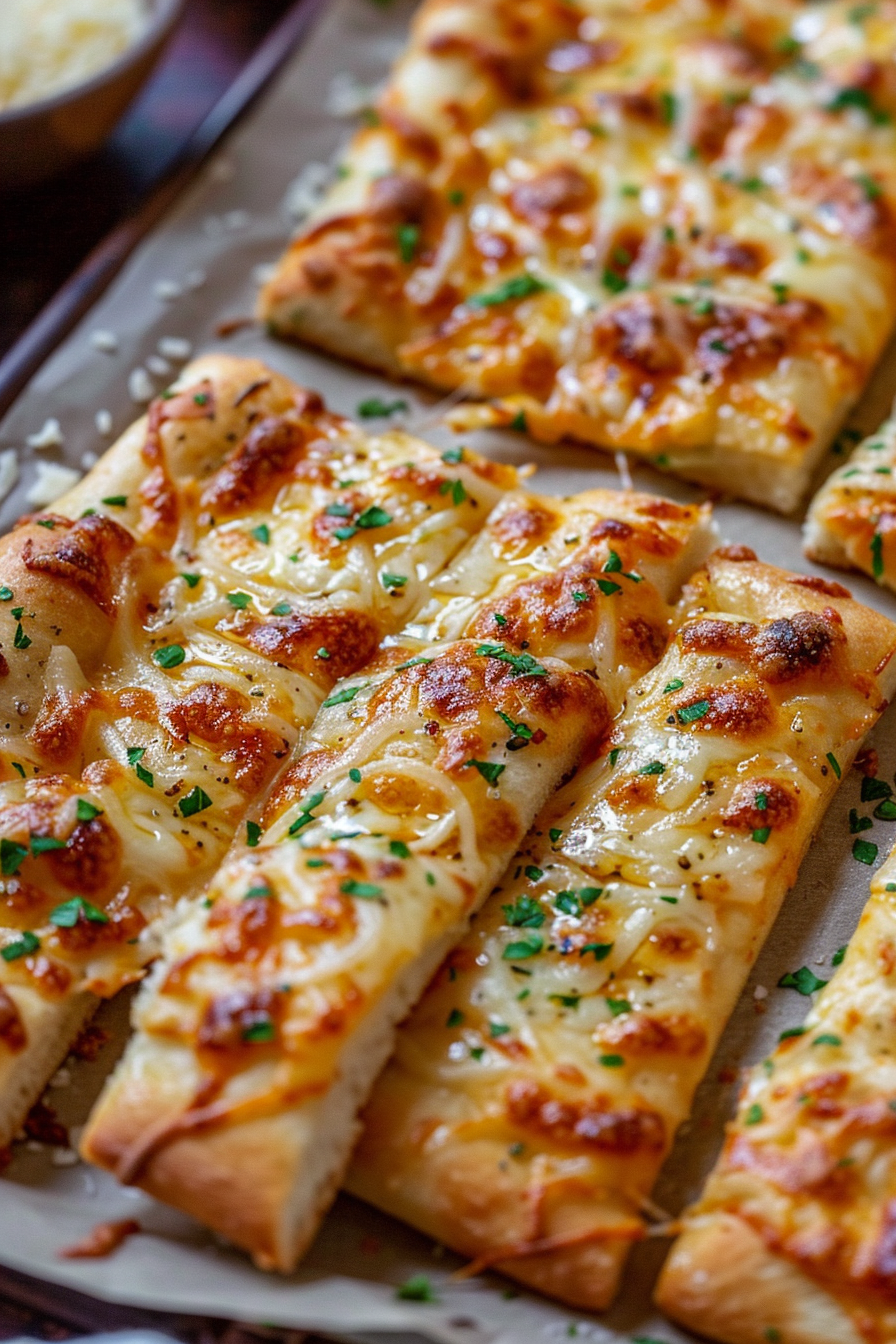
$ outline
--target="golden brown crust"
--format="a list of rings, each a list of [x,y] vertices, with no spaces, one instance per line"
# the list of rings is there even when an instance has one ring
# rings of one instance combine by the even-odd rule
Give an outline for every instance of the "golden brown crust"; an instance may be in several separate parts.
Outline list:
[[[666,1263],[656,1293],[657,1304],[674,1320],[701,1335],[730,1344],[767,1344],[772,1337],[798,1344],[865,1344],[868,1337],[856,1327],[835,1300],[825,1293],[823,1286],[803,1275],[797,1267],[775,1254],[746,1222],[720,1210],[694,1220],[674,1247]]]
[[[893,14],[852,27],[846,2],[827,7],[814,34],[792,51],[793,0],[772,11],[739,1],[694,12],[671,0],[638,0],[593,19],[553,0],[426,0],[377,110],[376,122],[356,134],[339,180],[262,291],[258,311],[276,332],[443,389],[461,388],[487,404],[456,411],[455,423],[523,424],[546,443],[570,434],[593,444],[643,453],[673,471],[785,511],[794,508],[842,415],[860,391],[887,337],[896,307],[896,216],[892,169],[896,154],[888,66]]]
[[[739,549],[717,551],[685,588],[676,638],[660,663],[635,686],[610,738],[610,754],[569,784],[545,811],[497,894],[490,899],[401,1032],[396,1054],[377,1084],[364,1115],[365,1127],[349,1176],[349,1189],[473,1258],[579,1307],[599,1309],[611,1302],[629,1245],[646,1234],[651,1188],[731,1009],[838,781],[896,685],[896,626],[825,584],[819,590]]]

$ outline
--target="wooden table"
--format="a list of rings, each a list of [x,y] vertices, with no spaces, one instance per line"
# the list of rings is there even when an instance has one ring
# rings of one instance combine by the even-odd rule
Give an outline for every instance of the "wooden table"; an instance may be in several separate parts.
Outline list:
[[[107,235],[141,215],[176,169],[185,146],[268,38],[268,53],[278,24],[296,10],[296,0],[188,0],[184,21],[150,83],[99,155],[52,182],[0,199],[0,357],[6,354]],[[142,1327],[166,1330],[189,1344],[258,1344],[258,1340],[285,1339],[291,1344],[322,1344],[299,1332],[250,1331],[227,1322],[192,1318],[159,1318],[148,1312],[106,1305],[50,1285],[45,1285],[0,1268],[0,1341],[24,1334],[47,1340],[62,1340],[86,1332]]]

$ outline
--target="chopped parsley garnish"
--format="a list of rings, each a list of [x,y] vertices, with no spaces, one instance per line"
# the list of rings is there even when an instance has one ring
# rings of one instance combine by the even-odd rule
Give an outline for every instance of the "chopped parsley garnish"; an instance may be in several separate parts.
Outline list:
[[[494,658],[507,664],[511,669],[514,676],[530,675],[537,676],[548,676],[547,669],[528,653],[518,654],[513,654],[500,644],[482,643],[475,650],[476,656],[485,656]]]
[[[750,1126],[760,1123],[764,1118],[764,1112],[762,1106],[758,1103],[752,1103],[746,1111],[744,1118],[744,1124]]]
[[[162,669],[172,669],[182,664],[185,659],[185,651],[180,644],[171,644],[156,649],[153,654],[153,659]]]
[[[549,838],[553,846],[556,845],[563,835],[563,829],[561,828],[554,827],[549,829]]]
[[[676,119],[678,105],[678,101],[674,93],[664,90],[659,93],[659,102],[661,119],[665,125],[669,126],[673,125]]]
[[[281,601],[274,606],[271,610],[271,614],[275,616],[285,616],[292,613],[292,607],[287,601]]]
[[[349,777],[352,782],[356,783],[360,783],[362,778],[360,770],[354,767],[349,770]]]
[[[13,644],[16,649],[24,650],[31,646],[32,641],[30,637],[25,634],[21,621],[18,621],[15,632]]]
[[[428,1277],[422,1274],[417,1274],[412,1276],[396,1289],[396,1297],[402,1300],[429,1303],[437,1303],[439,1299],[432,1286]],[[478,1055],[481,1059],[482,1050]]]
[[[397,858],[408,859],[411,857],[411,852],[408,846],[405,842],[398,840],[389,840],[389,847],[390,853]]]
[[[5,961],[10,962],[32,954],[40,949],[40,940],[32,931],[24,931],[19,938],[0,949],[0,955]]]
[[[494,1039],[510,1033],[511,1028],[508,1024],[492,1021],[489,1025],[490,1036]]]
[[[258,822],[247,820],[246,825],[246,840],[247,846],[253,848],[258,846],[262,833],[262,829]]]
[[[613,768],[616,764],[622,748],[615,747],[617,748],[612,748],[608,754],[609,765]]]
[[[599,1057],[599,1063],[606,1067],[623,1067],[625,1062],[624,1057],[618,1054],[601,1054]]]
[[[465,200],[465,191],[458,189],[451,189],[446,194],[449,204],[455,206],[459,206],[463,204]]]
[[[242,591],[235,591],[226,594],[226,599],[235,609],[244,610],[248,607],[251,601],[251,595]]]
[[[753,830],[751,838],[753,842],[763,845],[767,843],[771,833],[771,827],[763,827]]]
[[[276,1035],[274,1023],[269,1019],[263,1019],[252,1023],[245,1027],[242,1033],[242,1041],[252,1044],[272,1042]]]
[[[320,791],[309,796],[301,805],[300,814],[288,829],[288,834],[292,837],[297,834],[314,820],[313,812],[325,799],[325,791]]]
[[[883,193],[883,188],[874,178],[867,174],[858,174],[854,180],[861,187],[867,201],[872,202],[880,198]]]
[[[566,914],[577,917],[581,915],[581,903],[575,891],[571,890],[562,890],[557,895],[555,901],[555,908],[559,911]]]
[[[779,1034],[778,1040],[779,1044],[789,1039],[794,1039],[806,1034],[808,1028],[801,1026],[786,1029]]]
[[[513,904],[506,904],[502,906],[507,923],[514,927],[539,928],[544,922],[546,917],[538,901],[525,894],[518,897]]]
[[[541,292],[549,288],[549,286],[529,273],[525,273],[509,279],[491,291],[473,296],[468,300],[468,305],[474,307],[493,307],[509,301],[522,299]]]
[[[662,762],[654,761],[639,769],[639,773],[643,775],[661,775],[665,770],[665,766]]]
[[[872,537],[870,543],[870,548],[872,559],[872,574],[875,579],[879,580],[883,577],[884,571],[883,548],[883,535],[876,532]]]
[[[498,711],[498,715],[508,728],[512,734],[514,738],[521,739],[525,742],[531,741],[533,733],[530,727],[526,724],[522,722],[516,722],[509,716],[502,711]]]
[[[683,688],[684,683],[680,678],[675,678],[666,684],[663,691],[663,694],[668,694]]]
[[[508,943],[503,950],[502,959],[510,961],[519,961],[528,959],[538,955],[543,949],[543,938],[537,934],[532,934],[524,939]]]
[[[826,758],[831,767],[836,778],[840,780],[842,776],[842,771],[839,763],[832,752],[828,752]]]
[[[102,814],[102,809],[91,803],[86,799],[78,797],[76,808],[76,816],[78,821],[85,822],[89,822]]]
[[[268,524],[261,524],[251,529],[250,535],[257,541],[262,544],[267,545],[270,543],[270,530]]]
[[[127,759],[129,764],[134,767],[137,778],[144,784],[150,788],[154,788],[154,777],[152,773],[141,764],[142,759],[145,754],[146,748],[138,747],[127,748]]]
[[[178,803],[179,811],[184,818],[198,814],[212,806],[212,800],[198,784]]]
[[[832,965],[836,967],[840,965],[843,961],[849,944],[840,947],[832,956]]]
[[[455,1008],[451,1010],[445,1024],[448,1029],[459,1027],[464,1021],[464,1013],[460,1010]]]
[[[6,585],[3,585],[0,589],[0,601],[4,601],[4,602],[12,600],[14,596],[13,590]]]
[[[403,670],[418,666],[431,664],[434,660],[424,656],[417,656],[397,666],[396,670]]]
[[[606,596],[611,596],[622,591],[621,585],[610,580],[604,579],[597,579],[596,582],[601,593]]]
[[[842,1041],[840,1037],[832,1033],[822,1033],[811,1042],[812,1046],[827,1045],[837,1047],[842,1045]]]
[[[261,883],[250,887],[245,893],[243,899],[247,900],[259,898],[267,898],[273,895],[271,887],[265,883]]]
[[[13,876],[17,874],[22,863],[29,853],[28,847],[3,837],[0,841],[0,870],[4,876]]]
[[[403,587],[408,583],[408,577],[387,572],[383,572],[380,577],[383,587],[390,592],[397,590]]]
[[[480,761],[481,760],[471,759],[465,763],[465,768],[471,767],[475,768],[482,777],[491,786],[495,786],[499,778],[506,768],[504,764]]]
[[[128,502],[128,497],[124,495],[116,495],[102,498],[102,503],[111,507],[126,507]]]
[[[109,924],[109,918],[104,912],[82,897],[77,896],[57,906],[49,915],[49,922],[59,928],[73,928],[78,922],[82,915],[87,921],[99,924]]]
[[[533,882],[539,882],[544,875],[543,870],[534,865],[527,865],[524,871],[527,879]]]
[[[614,943],[599,943],[594,942],[586,944],[579,949],[579,956],[582,957],[589,953],[593,954],[596,961],[600,962],[608,956],[614,947]]]
[[[321,646],[316,650],[315,657],[321,660],[326,661],[330,660],[331,655],[328,649],[324,646]]]
[[[324,511],[325,516],[344,518],[350,518],[352,515],[352,511],[349,505],[343,502],[337,501],[328,505]]]
[[[516,412],[508,427],[511,431],[525,433],[528,429],[528,425],[525,411],[521,409]]]
[[[681,708],[677,710],[676,716],[680,724],[687,724],[703,718],[710,711],[710,703],[706,700],[702,700]]]
[[[855,808],[849,810],[849,828],[850,834],[857,834],[873,827],[873,821],[868,817],[860,816]]]
[[[460,479],[453,480],[444,480],[440,483],[439,492],[442,495],[451,494],[453,504],[457,507],[461,505],[468,497],[465,487]]]
[[[602,284],[610,293],[617,294],[624,292],[628,287],[628,282],[626,278],[608,267],[603,269],[602,278]]]
[[[607,997],[605,1002],[613,1017],[632,1011],[632,1004],[626,999],[618,999]]]
[[[896,820],[896,801],[889,799],[881,802],[875,810],[874,815],[878,820],[891,821]]]
[[[874,843],[860,839],[856,839],[853,844],[852,851],[852,855],[857,861],[866,865],[871,866],[876,862],[880,848]]]
[[[782,988],[792,988],[802,995],[808,996],[824,987],[829,982],[818,978],[807,966],[803,966],[794,972],[788,972],[779,979],[778,986]]]
[[[408,403],[402,399],[387,402],[378,397],[371,397],[360,402],[357,407],[357,413],[362,419],[387,418],[395,414],[408,410]]]
[[[418,225],[405,223],[397,225],[396,232],[396,238],[400,257],[403,263],[410,264],[414,261],[419,243],[421,230]]]
[[[346,878],[340,885],[340,891],[344,894],[363,899],[378,899],[384,894],[381,887],[375,884]]]
[[[573,1009],[577,1008],[581,1000],[581,995],[576,993],[564,994],[557,993],[548,995],[550,1001],[556,1003],[560,1006]]]
[[[351,686],[335,690],[323,703],[322,707],[325,708],[353,701],[362,688],[359,686]]]
[[[201,579],[201,574],[190,572],[181,572],[180,576],[187,584],[190,589],[195,588],[199,583]]]
[[[867,90],[863,88],[854,86],[848,86],[839,89],[832,98],[825,106],[825,110],[832,112],[838,112],[853,108],[864,112],[872,122],[879,125],[887,124],[891,119],[887,112],[878,107]]]
[[[458,464],[464,460],[464,456],[465,450],[463,446],[455,446],[444,451],[441,455],[441,459],[444,463],[454,465]]]
[[[43,853],[62,849],[66,848],[66,842],[57,839],[51,836],[32,835],[30,843],[31,851],[32,855],[36,857]]]
[[[374,505],[367,508],[356,518],[357,526],[364,529],[372,529],[386,526],[392,522],[392,516],[379,506]]]

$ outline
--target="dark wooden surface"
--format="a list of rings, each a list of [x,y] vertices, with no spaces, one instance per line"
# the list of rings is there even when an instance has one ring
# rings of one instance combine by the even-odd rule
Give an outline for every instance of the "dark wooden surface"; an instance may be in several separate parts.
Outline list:
[[[295,0],[189,0],[184,20],[149,84],[98,155],[53,181],[24,192],[0,195],[0,358],[8,353],[51,301],[111,233],[133,221],[132,237],[138,239],[141,222],[176,170],[188,143],[274,33],[278,24],[302,5]],[[298,1332],[252,1332],[224,1321],[157,1317],[148,1312],[110,1306],[0,1269],[0,1341],[22,1335],[61,1341],[86,1332],[131,1328],[161,1328],[189,1344],[255,1344],[264,1339],[285,1339],[291,1344],[323,1344]],[[310,11],[316,0],[303,0]]]

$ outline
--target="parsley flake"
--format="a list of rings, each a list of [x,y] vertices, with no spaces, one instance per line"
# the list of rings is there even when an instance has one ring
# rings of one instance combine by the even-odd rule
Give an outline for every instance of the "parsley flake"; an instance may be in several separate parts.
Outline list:
[[[198,814],[212,806],[212,800],[198,784],[178,803],[179,811],[184,818]]]
[[[807,966],[802,966],[797,971],[785,973],[778,981],[778,987],[794,989],[803,996],[808,996],[825,987],[828,982],[818,978]]]
[[[185,661],[185,651],[180,644],[171,644],[156,649],[152,656],[157,665],[166,670],[175,668]]]
[[[500,763],[486,762],[474,759],[465,762],[465,768],[472,766],[490,786],[496,786],[498,780],[505,770],[506,766]]]
[[[375,884],[346,878],[340,885],[340,891],[344,894],[363,899],[378,899],[384,894],[381,887]]]
[[[81,916],[87,921],[99,924],[109,924],[109,918],[104,912],[82,897],[77,896],[57,906],[49,915],[49,922],[59,928],[72,928],[76,926]]]
[[[525,298],[543,291],[550,287],[528,272],[509,279],[491,291],[473,296],[468,301],[468,305],[474,307],[492,307],[511,301]]]

